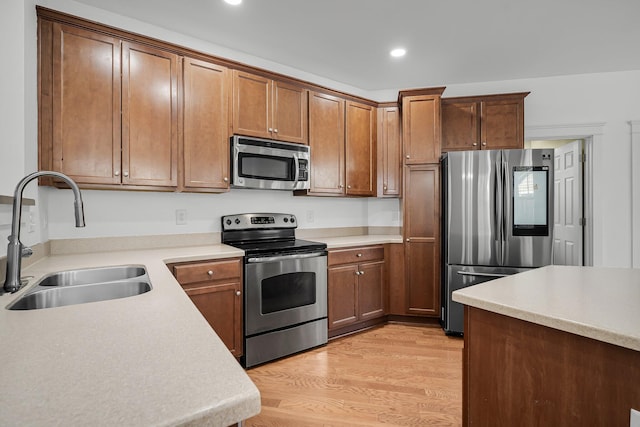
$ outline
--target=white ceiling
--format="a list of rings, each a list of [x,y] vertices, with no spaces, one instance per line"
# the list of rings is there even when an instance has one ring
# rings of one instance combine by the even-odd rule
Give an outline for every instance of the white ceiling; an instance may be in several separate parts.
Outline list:
[[[145,22],[368,91],[436,86],[465,83],[613,71],[640,70],[640,0],[288,0],[246,0],[238,7],[229,6],[221,0],[76,0],[82,3]],[[407,56],[400,60],[389,57],[390,48],[402,45],[408,50]]]

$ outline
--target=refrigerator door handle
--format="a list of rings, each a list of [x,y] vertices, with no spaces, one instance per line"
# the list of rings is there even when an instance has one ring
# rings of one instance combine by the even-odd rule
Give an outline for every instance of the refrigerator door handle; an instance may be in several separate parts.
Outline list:
[[[510,193],[506,190],[507,182],[508,164],[504,161],[502,162],[501,181],[501,188],[502,194],[501,201],[502,199],[501,214],[501,228],[500,232],[502,241],[506,241],[506,233],[507,235],[506,227],[507,221],[504,216],[505,212],[505,207],[509,201],[505,200],[506,195]]]
[[[494,211],[493,214],[493,218],[495,222],[496,238],[497,242],[502,240],[501,229],[502,231],[501,218],[501,207],[498,202],[502,200],[502,187],[501,172],[498,167],[495,167],[493,173],[493,192],[494,200],[493,207]]]
[[[457,271],[457,274],[464,276],[472,276],[485,277],[489,277],[500,278],[510,276],[510,274],[506,274],[488,273],[484,273],[476,272],[478,273],[462,271]]]

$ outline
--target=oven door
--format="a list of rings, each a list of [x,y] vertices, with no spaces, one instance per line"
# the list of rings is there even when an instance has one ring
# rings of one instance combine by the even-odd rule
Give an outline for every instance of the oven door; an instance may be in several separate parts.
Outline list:
[[[246,337],[327,317],[327,258],[326,251],[310,253],[291,254],[279,256],[247,257],[245,263],[245,337]]]

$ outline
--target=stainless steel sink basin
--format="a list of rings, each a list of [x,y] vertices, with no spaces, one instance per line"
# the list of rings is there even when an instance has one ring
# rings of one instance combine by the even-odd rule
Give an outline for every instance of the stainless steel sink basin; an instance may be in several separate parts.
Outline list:
[[[39,282],[38,286],[70,286],[117,281],[140,277],[146,275],[146,271],[144,267],[135,265],[125,265],[121,266],[117,266],[72,270],[57,272],[46,276]]]
[[[51,274],[44,277],[29,291],[6,308],[10,310],[22,310],[41,309],[130,297],[148,292],[152,287],[145,268],[141,266],[126,265],[124,266],[106,267],[64,271]]]

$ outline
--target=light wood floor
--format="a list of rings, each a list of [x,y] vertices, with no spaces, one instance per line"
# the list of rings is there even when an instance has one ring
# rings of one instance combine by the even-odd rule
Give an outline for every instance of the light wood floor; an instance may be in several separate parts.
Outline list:
[[[333,341],[326,346],[248,370],[248,374],[260,390],[262,398],[262,413],[244,422],[246,427],[272,427],[405,426],[461,426],[462,364],[463,339],[447,337],[438,326],[409,326],[397,324],[389,324],[368,331]]]

